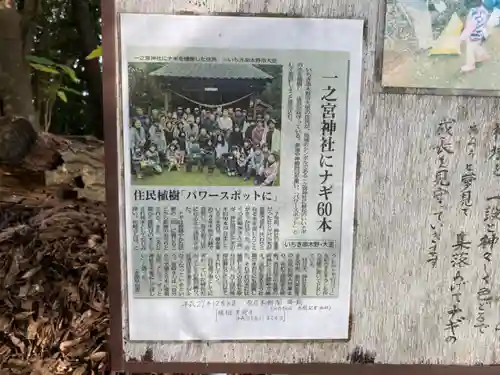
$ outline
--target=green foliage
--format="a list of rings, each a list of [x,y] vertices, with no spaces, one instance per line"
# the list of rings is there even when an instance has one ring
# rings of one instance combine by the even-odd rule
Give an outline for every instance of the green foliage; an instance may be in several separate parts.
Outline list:
[[[256,65],[256,67],[274,77],[274,80],[270,83],[268,83],[265,89],[260,96],[260,99],[266,103],[272,106],[271,116],[281,122],[282,98],[282,83],[283,69],[281,65]]]
[[[90,60],[102,57],[102,45],[100,45],[89,54],[86,58],[88,60]]]
[[[101,125],[95,123],[96,113],[101,116],[101,108],[88,96],[89,78],[90,72],[85,71],[84,67],[85,59],[89,51],[82,51],[82,43],[71,6],[71,1],[63,0],[44,0],[40,12],[34,21],[36,32],[33,37],[33,50],[29,53],[37,57],[42,56],[51,62],[62,63],[56,68],[60,74],[53,74],[39,70],[32,66],[33,73],[32,77],[36,110],[40,112],[41,123],[45,122],[46,92],[46,79],[54,80],[59,76],[63,76],[63,83],[57,91],[52,93],[53,98],[50,131],[54,133],[78,135],[89,134],[97,134]],[[91,12],[91,18],[94,22],[92,26],[97,35],[101,34],[100,15],[100,0],[86,0]],[[29,62],[45,66],[54,66],[40,60]],[[62,66],[66,66],[75,74],[72,79],[71,71],[64,72]],[[66,96],[67,102],[62,99]],[[73,78],[77,77],[78,82]]]
[[[65,103],[68,103],[68,98],[66,92],[78,95],[81,95],[81,93],[67,86],[67,83],[74,83],[78,84],[80,80],[77,76],[75,71],[69,66],[57,63],[47,58],[33,55],[28,55],[26,58],[30,65],[38,74],[38,82],[40,89],[38,93],[38,101],[43,104],[43,121],[42,125],[45,131],[49,131],[51,127],[52,115],[54,105],[58,99]]]
[[[130,102],[135,104],[147,110],[151,107],[154,108],[159,108],[163,107],[163,92],[159,85],[157,80],[148,79],[150,73],[161,68],[165,64],[161,63],[128,63],[128,78],[130,97]]]
[[[67,103],[68,101],[66,94],[62,90],[58,90],[57,92],[57,96],[64,102]]]
[[[58,64],[46,58],[30,55],[25,58],[30,62],[30,66],[36,70],[47,73],[55,75],[62,73],[66,75],[72,82],[76,83],[80,82],[74,70],[70,67],[62,64]]]
[[[30,63],[31,67],[39,71],[48,73],[53,74],[59,74],[58,70],[53,68],[54,67],[38,64],[34,63]]]

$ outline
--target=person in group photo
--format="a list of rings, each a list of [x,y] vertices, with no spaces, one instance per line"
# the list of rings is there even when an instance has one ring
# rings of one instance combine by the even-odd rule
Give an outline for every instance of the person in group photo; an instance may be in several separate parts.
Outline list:
[[[484,43],[487,37],[487,30],[486,28],[489,15],[488,11],[484,6],[482,0],[467,0],[466,5],[469,10],[464,29],[461,35],[461,40],[466,42],[466,50],[465,63],[461,68],[461,72],[469,72],[476,69],[476,63],[484,62],[490,58],[484,46]]]
[[[265,132],[264,121],[261,120],[257,121],[256,126],[252,131],[251,136],[252,142],[255,144],[262,144],[264,132]]]
[[[227,143],[223,134],[221,133],[217,133],[215,139],[215,145],[216,157],[217,161],[222,159],[224,155],[228,153],[229,149],[228,143]]]
[[[201,160],[200,171],[203,171],[204,167],[207,167],[207,173],[213,173],[215,168],[215,147],[211,136],[210,136],[204,140],[202,144],[201,152],[202,156]]]
[[[141,148],[141,149],[145,146],[147,138],[146,135],[144,128],[140,119],[136,119],[132,121],[132,126],[130,130],[130,148],[133,149]]]
[[[131,164],[132,172],[136,177],[138,179],[142,179],[143,175],[142,170],[144,160],[145,162],[145,157],[143,152],[142,147],[136,147],[131,150]]]
[[[274,154],[279,154],[281,149],[281,131],[276,128],[277,121],[274,119],[270,119],[263,135],[261,144],[267,144],[271,152],[276,153]]]
[[[277,161],[281,147],[281,134],[278,120],[266,112],[256,114],[254,119],[248,116],[249,110],[238,107],[185,107],[177,106],[175,110],[169,111],[163,108],[151,108],[147,111],[141,106],[132,109],[133,116],[130,120],[130,142],[131,170],[134,178],[142,180],[156,176],[165,176],[161,183],[175,184],[175,174],[199,172],[193,176],[201,174],[225,176],[233,178],[241,178],[241,185],[247,181],[252,185],[271,186],[276,183],[279,170]]]
[[[237,175],[238,173],[238,156],[239,158],[237,147],[235,147],[231,149],[231,151],[225,160],[226,168],[226,172],[229,177],[233,177]]]
[[[264,156],[263,156],[261,147],[259,145],[255,145],[252,150],[248,156],[246,173],[244,177],[245,180],[249,180],[251,178],[256,176],[261,169],[261,167],[264,161]]]
[[[268,157],[265,166],[262,166],[255,180],[255,185],[266,186],[272,186],[276,180],[278,172],[278,164],[277,160],[278,156],[272,153]]]
[[[159,154],[154,144],[150,143],[144,152],[141,148],[137,148],[133,157],[133,165],[135,164],[136,171],[138,179],[142,179],[145,174],[162,174],[163,170],[161,163]]]
[[[156,148],[158,151],[161,161],[165,161],[166,157],[167,147],[167,143],[165,133],[161,126],[160,122],[153,122],[149,129],[149,141],[156,146]]]
[[[201,159],[202,157],[200,144],[198,138],[193,135],[190,135],[189,140],[187,144],[187,161],[186,172],[191,172],[194,167],[199,167],[201,163]]]
[[[186,139],[186,134],[184,130],[180,130],[177,136],[178,149],[177,152],[180,166],[184,165],[184,163],[186,152],[186,146],[187,148]]]
[[[235,125],[233,129],[230,133],[228,143],[229,148],[231,149],[234,147],[241,147],[243,146],[244,138],[243,134],[240,129],[240,127],[236,122]]]
[[[178,145],[174,143],[171,143],[168,148],[167,157],[167,163],[168,167],[167,169],[169,172],[173,170],[179,170],[181,165],[180,160],[180,156],[178,151]]]

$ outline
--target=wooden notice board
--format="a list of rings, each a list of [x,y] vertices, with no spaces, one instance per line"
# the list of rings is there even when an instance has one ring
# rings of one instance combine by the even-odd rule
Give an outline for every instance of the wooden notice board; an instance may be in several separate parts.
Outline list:
[[[500,128],[498,121],[498,100],[489,97],[392,94],[381,93],[379,84],[381,60],[380,37],[380,1],[339,1],[301,2],[209,0],[205,1],[109,0],[102,3],[108,211],[108,244],[110,261],[111,339],[112,364],[115,371],[190,373],[365,373],[395,374],[405,371],[414,374],[498,374],[498,352],[500,344],[500,292],[498,226],[500,203]],[[218,14],[246,16],[364,19],[364,29],[361,95],[356,147],[349,152],[354,161],[356,185],[351,218],[352,256],[350,289],[345,334],[316,340],[266,340],[172,341],[131,339],[127,281],[126,233],[123,192],[124,165],[122,76],[127,74],[121,64],[119,21],[122,13],[159,14]],[[236,99],[252,108],[252,117],[272,109],[250,97]],[[177,96],[163,95],[163,104],[143,104],[149,111],[170,101],[181,104],[185,92],[170,86]],[[142,325],[152,332],[155,327],[180,325],[180,320],[168,320],[168,310],[163,321],[144,321]],[[209,88],[208,93],[192,99],[210,106],[215,89]],[[333,313],[323,315],[325,330],[335,326]],[[342,39],[342,35],[317,35],[322,38]],[[192,81],[191,90],[200,89]]]

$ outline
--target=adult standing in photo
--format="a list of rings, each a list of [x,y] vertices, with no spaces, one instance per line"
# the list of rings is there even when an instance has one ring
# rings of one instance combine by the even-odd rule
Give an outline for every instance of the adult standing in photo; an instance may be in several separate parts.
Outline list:
[[[217,121],[218,121],[218,125],[220,130],[228,137],[233,128],[233,121],[231,117],[229,115],[229,111],[225,108],[222,112],[222,116],[219,117]]]
[[[251,135],[252,143],[255,145],[261,145],[263,140],[265,140],[264,136],[264,132],[266,131],[262,120],[258,120],[260,121],[257,121],[256,126],[253,130]]]
[[[277,121],[274,119],[270,119],[268,123],[268,127],[266,128],[263,136],[262,145],[267,144],[268,148],[269,148],[270,152],[278,154],[280,153],[281,135],[280,130],[276,128]]]
[[[154,121],[149,129],[149,138],[150,142],[156,146],[156,149],[159,154],[161,159],[164,160],[165,155],[167,150],[167,143],[165,135],[164,130],[161,123]],[[161,118],[165,119],[165,115]]]

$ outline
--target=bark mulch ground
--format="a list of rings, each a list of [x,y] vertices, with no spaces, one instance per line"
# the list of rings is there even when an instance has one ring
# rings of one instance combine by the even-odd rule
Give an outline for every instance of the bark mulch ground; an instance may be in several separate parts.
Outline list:
[[[107,277],[105,207],[101,204],[80,202],[65,203],[50,201],[35,205],[0,204],[0,302],[0,374],[103,374],[108,372],[107,339],[109,332],[109,308],[107,296]]]
[[[109,331],[109,306],[107,294],[108,278],[106,248],[106,218],[105,205],[101,203],[78,201],[64,202],[44,199],[23,203],[0,203],[0,375],[28,374],[33,375],[93,375],[110,373],[107,346]]]

